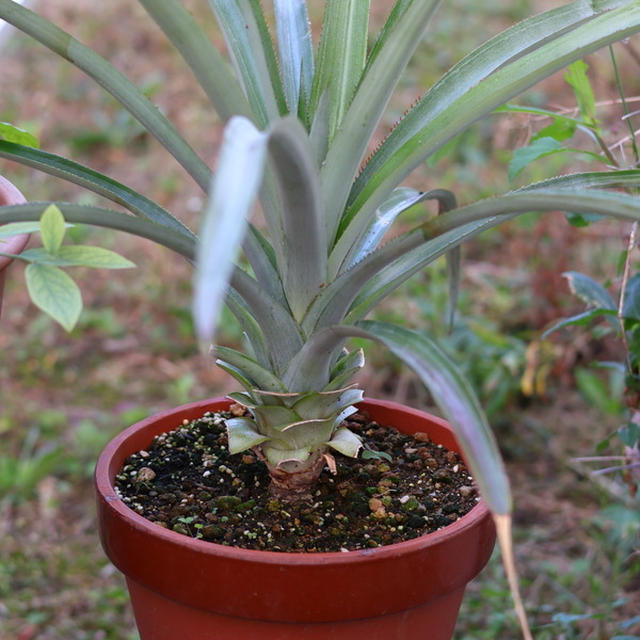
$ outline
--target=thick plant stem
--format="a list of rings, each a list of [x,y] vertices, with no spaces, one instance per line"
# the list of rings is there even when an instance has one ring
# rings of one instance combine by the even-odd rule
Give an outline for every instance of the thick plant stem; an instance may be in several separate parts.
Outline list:
[[[313,490],[325,465],[325,461],[322,455],[319,454],[303,464],[297,464],[301,468],[288,471],[281,467],[277,467],[267,464],[271,479],[270,491],[273,497],[283,502],[300,502],[311,498],[313,494]]]

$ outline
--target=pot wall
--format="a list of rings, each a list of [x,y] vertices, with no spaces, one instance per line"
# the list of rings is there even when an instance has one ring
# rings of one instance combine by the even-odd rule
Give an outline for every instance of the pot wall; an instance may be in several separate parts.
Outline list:
[[[115,494],[112,482],[127,456],[148,446],[154,435],[173,429],[185,419],[190,420],[209,410],[218,410],[230,404],[225,398],[191,404],[144,420],[116,437],[105,449],[96,468],[99,525],[102,544],[109,558],[127,577],[138,626],[143,640],[178,640],[182,638],[288,640],[324,638],[335,640],[397,640],[412,639],[449,640],[465,586],[485,565],[494,546],[495,534],[490,515],[483,502],[450,526],[424,537],[384,547],[344,553],[297,554],[245,550],[198,540],[156,526],[126,507]],[[381,424],[390,424],[407,433],[426,430],[434,440],[453,450],[459,450],[451,431],[443,420],[394,403],[368,400],[359,405]]]
[[[0,206],[25,203],[25,199],[19,190],[10,182],[0,175]],[[18,254],[24,249],[28,241],[30,235],[21,235],[8,238],[4,240],[0,239],[0,251],[7,253]],[[3,292],[7,269],[12,262],[12,259],[0,255],[0,314],[2,309]]]

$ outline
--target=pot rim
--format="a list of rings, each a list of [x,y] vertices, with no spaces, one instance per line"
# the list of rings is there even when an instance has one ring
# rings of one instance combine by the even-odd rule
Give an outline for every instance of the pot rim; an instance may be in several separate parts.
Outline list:
[[[25,203],[26,200],[21,192],[7,179],[0,175],[0,206],[19,204]],[[23,235],[14,236],[0,241],[0,250],[6,253],[19,254],[27,245],[30,235],[28,234],[21,234]],[[14,259],[6,256],[0,256],[0,272],[6,268]]]
[[[117,496],[113,482],[116,471],[111,472],[112,462],[118,451],[133,434],[173,414],[202,409],[216,403],[232,401],[225,397],[217,397],[183,405],[151,416],[129,427],[113,438],[104,448],[97,461],[95,472],[95,484],[100,497],[122,518],[130,522],[134,528],[148,535],[161,539],[168,544],[188,549],[197,553],[212,554],[232,560],[242,560],[257,564],[306,566],[323,564],[338,565],[348,565],[366,560],[377,561],[395,557],[437,545],[446,538],[461,535],[489,515],[489,510],[482,499],[466,514],[454,522],[434,532],[422,535],[412,539],[375,548],[342,552],[287,552],[247,549],[196,539],[164,528],[154,524],[129,507]],[[365,398],[359,405],[368,405],[392,410],[401,407],[403,411],[424,416],[425,412],[390,401]],[[430,418],[436,425],[452,432],[446,420],[429,414]]]

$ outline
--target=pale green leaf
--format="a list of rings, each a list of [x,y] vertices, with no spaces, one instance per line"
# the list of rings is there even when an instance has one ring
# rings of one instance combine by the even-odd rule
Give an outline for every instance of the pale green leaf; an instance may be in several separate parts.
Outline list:
[[[286,390],[282,382],[267,369],[263,367],[256,361],[244,354],[236,350],[220,346],[214,346],[214,355],[222,361],[231,365],[243,372],[246,377],[251,381],[253,387],[266,391],[279,392],[283,392]]]
[[[123,206],[136,215],[172,229],[190,238],[195,238],[194,234],[166,210],[156,203],[130,188],[108,177],[80,164],[56,155],[35,149],[0,141],[0,156],[20,163],[79,185],[111,200]]]
[[[581,116],[584,121],[591,125],[597,125],[595,99],[591,85],[587,75],[588,65],[582,60],[577,60],[569,66],[565,74],[565,80],[573,89]]]
[[[134,263],[115,252],[101,247],[78,245],[62,246],[58,252],[57,256],[71,265],[97,268],[116,269],[121,269],[132,268],[136,266]]]
[[[40,230],[40,222],[17,222],[0,226],[0,239],[10,237],[17,235],[27,234],[37,232]]]
[[[255,422],[249,418],[245,417],[236,417],[225,420],[227,429],[229,453],[234,454],[240,453],[265,442],[270,438],[259,433],[256,429]]]
[[[62,244],[66,229],[65,221],[62,213],[56,205],[52,204],[47,207],[40,218],[40,231],[43,244],[48,253],[56,256]]]
[[[333,138],[350,103],[365,67],[370,0],[327,0],[318,57],[318,63],[312,90],[312,110],[314,113],[325,91],[328,95],[328,141]]]
[[[269,463],[275,467],[279,467],[289,462],[303,462],[310,458],[312,447],[308,446],[295,449],[284,448],[278,448],[272,445],[264,445],[262,450]]]
[[[274,3],[280,63],[285,95],[290,113],[297,113],[299,103],[305,104],[310,100],[314,69],[313,49],[310,24],[305,0],[275,0]]]
[[[389,17],[387,33],[383,36],[375,57],[366,67],[362,78],[340,125],[340,135],[335,136],[328,151],[321,175],[327,220],[328,236],[331,245],[336,235],[352,183],[360,168],[366,152],[382,116],[385,108],[402,73],[414,52],[431,18],[440,4],[440,0],[410,0],[402,4],[402,11]]]
[[[471,386],[461,375],[455,365],[436,343],[423,334],[390,324],[370,321],[360,321],[353,329],[353,335],[361,335],[381,342],[415,371],[432,394],[436,402],[452,426],[467,462],[484,498],[492,511],[497,514],[508,514],[511,509],[511,499],[508,480],[497,444]]]
[[[522,22],[493,39],[461,61],[412,108],[374,154],[358,177],[351,194],[349,209],[343,218],[340,230],[343,236],[359,235],[387,194],[417,166],[448,141],[465,130],[472,124],[510,99],[562,67],[601,47],[629,36],[640,29],[640,2],[628,0],[611,9],[607,6],[594,7],[591,3],[577,2]],[[343,253],[350,244],[347,236],[342,247]]]
[[[0,122],[0,139],[9,142],[31,147],[39,148],[39,142],[37,138],[26,130],[20,128],[5,122]]]
[[[227,63],[200,26],[197,21],[182,4],[179,0],[139,0],[147,11],[175,46],[191,69],[220,117],[224,122],[234,115],[252,116],[251,109],[236,78],[228,67]]]
[[[598,282],[589,276],[575,271],[564,272],[563,275],[567,280],[572,293],[577,296],[587,304],[591,306],[614,310],[616,307],[614,300],[605,288]]]
[[[274,175],[279,191],[281,206],[281,220],[285,245],[283,282],[286,298],[295,318],[300,320],[312,300],[326,281],[327,269],[327,256],[326,233],[320,196],[320,190],[313,152],[304,128],[296,118],[290,116],[276,121],[269,132],[268,145]]]
[[[188,260],[193,262],[195,250],[193,239],[182,234],[178,234],[164,226],[126,214],[101,207],[85,205],[62,203],[57,203],[67,222],[87,224],[119,230],[151,240],[174,251]],[[39,220],[42,213],[43,205],[56,203],[30,203],[0,207],[0,225],[7,223],[32,221]]]
[[[284,97],[278,74],[275,57],[263,14],[257,0],[236,0],[232,2],[225,0],[209,0],[223,34],[239,78],[242,82],[245,92],[258,124],[264,127],[284,110]]]
[[[218,317],[234,267],[234,261],[241,245],[247,224],[247,219],[260,185],[266,153],[267,136],[255,128],[251,122],[242,117],[233,117],[225,129],[217,172],[212,183],[210,200],[206,210],[198,245],[193,308],[197,331],[202,340],[208,341],[212,339]]]
[[[349,457],[356,458],[360,449],[362,448],[362,441],[360,437],[345,427],[337,429],[333,437],[327,444],[332,448],[344,455]]]
[[[536,159],[564,150],[565,150],[554,137],[543,137],[537,139],[527,146],[516,149],[509,164],[509,179],[512,180],[528,165]]]
[[[71,331],[76,324],[82,309],[82,297],[79,289],[73,280],[63,271],[56,267],[36,264],[29,264],[25,270],[27,289],[33,303],[64,327],[67,331]]]

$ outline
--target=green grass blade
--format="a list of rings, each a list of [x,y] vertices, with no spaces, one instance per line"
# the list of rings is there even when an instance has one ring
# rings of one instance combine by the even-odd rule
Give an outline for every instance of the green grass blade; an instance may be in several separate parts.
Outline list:
[[[138,0],[171,41],[193,72],[221,119],[225,121],[234,115],[243,115],[250,118],[252,114],[251,109],[237,79],[229,69],[225,60],[200,27],[200,25],[178,0]]]
[[[209,0],[210,5],[216,16],[223,33],[237,73],[242,82],[247,97],[259,126],[264,127],[286,110],[284,96],[278,73],[275,55],[264,16],[257,0],[237,0],[233,2],[226,0]]]
[[[328,95],[328,141],[333,138],[350,103],[365,67],[370,0],[328,0],[326,5],[316,71],[312,93],[312,114],[316,109],[322,96],[326,91]]]
[[[186,237],[195,238],[194,234],[176,218],[158,204],[126,186],[105,175],[62,157],[33,148],[6,142],[0,141],[0,157],[6,158],[66,180],[107,198],[126,208],[135,215],[172,229]]]
[[[314,72],[314,58],[310,24],[307,9],[306,0],[275,0],[274,3],[281,71],[283,79],[284,92],[290,113],[297,113],[300,103],[307,105],[310,99]]]
[[[429,91],[398,125],[373,156],[357,180],[351,193],[349,209],[342,222],[340,239],[334,251],[340,256],[345,256],[353,236],[359,234],[368,224],[376,208],[387,194],[416,166],[450,140],[479,119],[524,90],[575,60],[612,42],[625,38],[640,29],[640,3],[636,0],[628,0],[613,10],[592,9],[590,2],[578,2],[526,20],[500,34],[462,60]],[[609,3],[601,3],[608,9]]]
[[[187,171],[201,188],[206,191],[210,181],[210,170],[172,125],[135,85],[103,58],[46,19],[10,0],[0,0],[0,17],[32,37],[51,50],[69,61],[86,73],[107,91],[145,127],[174,157]]]

